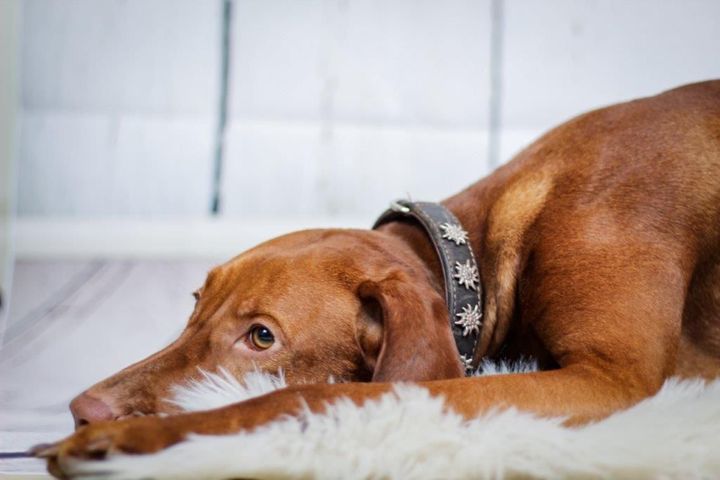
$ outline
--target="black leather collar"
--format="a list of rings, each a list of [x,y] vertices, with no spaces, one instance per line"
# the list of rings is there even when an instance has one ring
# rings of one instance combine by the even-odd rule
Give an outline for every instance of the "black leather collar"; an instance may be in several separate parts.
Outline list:
[[[454,215],[440,204],[427,202],[413,202],[406,200],[398,200],[378,218],[372,229],[394,220],[405,219],[414,219],[423,227],[435,248],[441,263],[444,278],[446,299],[449,315],[449,322],[466,375],[471,375],[475,368],[474,359],[475,351],[482,327],[482,290],[478,267],[471,249],[468,234]]]

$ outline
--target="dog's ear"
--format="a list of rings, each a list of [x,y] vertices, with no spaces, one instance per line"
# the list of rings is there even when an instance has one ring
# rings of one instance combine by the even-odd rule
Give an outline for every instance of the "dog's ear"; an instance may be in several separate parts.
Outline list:
[[[372,381],[422,381],[446,378],[462,377],[463,372],[448,322],[448,315],[445,302],[435,290],[422,281],[412,280],[403,271],[397,271],[380,281],[365,281],[357,288],[362,307],[357,320],[356,337],[367,366],[373,372]]]

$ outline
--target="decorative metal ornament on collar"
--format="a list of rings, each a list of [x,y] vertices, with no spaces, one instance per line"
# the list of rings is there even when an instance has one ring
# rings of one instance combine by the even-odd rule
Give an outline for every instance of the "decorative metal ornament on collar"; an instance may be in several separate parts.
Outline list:
[[[443,272],[449,324],[459,353],[459,359],[465,370],[465,375],[470,375],[475,370],[474,357],[482,326],[482,288],[477,264],[469,243],[469,236],[455,216],[447,209],[440,204],[427,202],[413,202],[406,200],[397,200],[375,222],[373,229],[394,220],[413,219],[421,225],[430,239],[439,257]]]

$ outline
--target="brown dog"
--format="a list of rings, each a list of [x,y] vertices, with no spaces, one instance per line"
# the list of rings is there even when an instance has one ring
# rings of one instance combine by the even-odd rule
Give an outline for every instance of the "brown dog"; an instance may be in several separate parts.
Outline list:
[[[391,222],[375,230],[315,230],[298,232],[269,241],[214,269],[196,295],[197,305],[182,336],[166,349],[94,386],[71,403],[77,424],[93,423],[44,452],[54,473],[60,474],[66,457],[95,457],[110,449],[134,453],[153,452],[182,440],[189,433],[223,434],[251,428],[298,410],[302,401],[318,412],[330,400],[343,396],[359,403],[388,391],[393,380],[413,380],[446,399],[447,405],[468,418],[494,407],[511,405],[543,415],[568,416],[573,423],[599,419],[655,393],[669,375],[711,377],[720,375],[720,80],[686,86],[663,94],[587,113],[551,131],[491,175],[443,202],[468,230],[484,290],[483,327],[474,358],[524,355],[538,358],[543,371],[518,375],[465,378],[448,324],[441,265],[424,231],[409,222]],[[165,400],[170,386],[196,374],[198,366],[212,371],[221,365],[238,376],[256,366],[265,371],[284,370],[291,387],[255,399],[213,411],[157,417],[125,418],[159,412],[175,413]],[[352,382],[331,385],[321,383],[331,376]]]

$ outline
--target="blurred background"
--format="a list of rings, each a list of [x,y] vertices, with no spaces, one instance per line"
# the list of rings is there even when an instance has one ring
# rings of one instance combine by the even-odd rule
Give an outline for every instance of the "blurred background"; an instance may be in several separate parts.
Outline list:
[[[487,174],[547,129],[591,108],[656,93],[682,84],[720,76],[720,3],[715,0],[224,0],[0,0],[0,256],[2,300],[0,331],[0,449],[11,450],[70,431],[66,402],[83,388],[166,344],[182,327],[192,308],[191,291],[201,285],[208,268],[267,238],[294,229],[319,226],[367,227],[394,197],[440,200]]]

